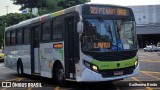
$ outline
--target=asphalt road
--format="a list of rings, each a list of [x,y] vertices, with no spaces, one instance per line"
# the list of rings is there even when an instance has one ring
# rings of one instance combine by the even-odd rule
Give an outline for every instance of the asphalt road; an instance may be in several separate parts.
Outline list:
[[[24,75],[26,76],[22,77],[17,76],[17,72],[4,67],[4,66],[3,62],[0,62],[0,82],[14,81],[15,82],[17,81],[24,82],[28,81],[26,82],[43,83],[41,84],[45,87],[41,88],[18,88],[0,87],[1,90],[39,90],[45,90],[43,89],[50,90],[160,90],[160,57],[158,54],[158,52],[143,52],[143,50],[139,50],[138,52],[140,67],[140,71],[139,75],[132,77],[119,81],[111,82],[93,83],[83,83],[67,82],[67,84],[62,87],[63,86],[56,85],[52,79],[44,78],[43,77]],[[143,85],[142,86],[138,86],[135,84],[141,85]],[[144,85],[150,85],[148,86],[143,86]],[[135,85],[137,86],[134,86]],[[157,85],[159,86],[156,86]]]

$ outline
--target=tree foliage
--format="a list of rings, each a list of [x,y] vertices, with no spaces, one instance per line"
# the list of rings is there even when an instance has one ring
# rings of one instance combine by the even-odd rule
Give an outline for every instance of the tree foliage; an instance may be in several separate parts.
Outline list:
[[[27,19],[30,19],[30,14],[25,14],[15,13],[11,13],[3,16],[0,16],[0,46],[3,45],[3,39],[5,27],[11,26],[18,23]]]
[[[63,9],[62,7],[57,6],[57,2],[55,0],[43,0],[43,5],[41,5],[41,7],[39,7],[39,15],[42,15],[47,13],[51,13]],[[42,3],[41,4],[42,4]]]
[[[61,7],[66,8],[80,4],[81,4],[91,1],[89,0],[55,0],[57,1],[57,5]]]
[[[26,8],[32,8],[37,7],[39,9],[39,13],[40,15],[53,12],[63,9],[73,6],[80,4],[81,4],[91,1],[89,0],[13,0],[14,2],[14,4],[23,6],[21,7],[21,11],[22,10]]]
[[[37,2],[41,1],[39,0],[11,0],[15,3],[12,4],[21,5],[22,6],[21,9],[22,10],[26,8],[30,8],[39,7],[41,5],[38,3]]]

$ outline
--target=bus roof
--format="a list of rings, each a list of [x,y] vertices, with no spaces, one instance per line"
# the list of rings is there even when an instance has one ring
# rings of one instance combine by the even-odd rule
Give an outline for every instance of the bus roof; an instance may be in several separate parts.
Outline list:
[[[50,14],[46,14],[41,16],[36,17],[31,19],[25,20],[21,22],[19,22],[19,23],[5,28],[5,32],[6,31],[13,29],[17,29],[16,28],[24,26],[29,25],[33,23],[42,21],[44,19],[48,19],[52,17],[54,17],[65,14],[75,11],[81,12],[80,11],[80,7],[84,4],[79,4],[81,5],[77,5],[66,9],[55,12]]]
[[[71,7],[70,7],[66,9],[61,10],[50,14],[47,14],[40,16],[30,19],[20,22],[19,23],[9,27],[6,27],[5,30],[6,31],[18,28],[19,27],[27,26],[28,25],[32,24],[36,22],[40,22],[44,20],[44,19],[48,19],[54,17],[65,14],[75,11],[79,12],[80,15],[82,15],[82,9],[81,11],[82,7],[82,6],[87,5],[85,6],[90,5],[98,5],[102,6],[100,5],[105,6],[111,6],[116,7],[129,8],[127,7],[115,5],[105,4],[91,4],[87,3],[85,4],[81,4]]]

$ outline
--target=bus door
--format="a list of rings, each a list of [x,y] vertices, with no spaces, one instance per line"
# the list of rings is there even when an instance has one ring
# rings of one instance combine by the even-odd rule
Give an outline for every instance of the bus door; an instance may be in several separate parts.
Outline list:
[[[79,48],[76,47],[79,47],[78,41],[79,41],[76,36],[76,29],[75,25],[76,26],[75,24],[76,20],[75,16],[69,16],[71,17],[66,17],[65,20],[65,25],[64,34],[65,32],[64,37],[64,46],[65,44],[64,49],[64,51],[65,55],[64,53],[65,61],[65,77],[68,79],[74,79],[76,78],[75,71],[75,65],[77,58],[79,54],[76,53],[79,51]]]
[[[40,73],[40,65],[39,52],[39,48],[40,36],[39,32],[40,30],[40,26],[34,26],[36,27],[32,27],[32,31],[31,34],[32,32],[31,36],[32,34],[31,39],[31,69],[32,75],[33,73],[36,74]]]

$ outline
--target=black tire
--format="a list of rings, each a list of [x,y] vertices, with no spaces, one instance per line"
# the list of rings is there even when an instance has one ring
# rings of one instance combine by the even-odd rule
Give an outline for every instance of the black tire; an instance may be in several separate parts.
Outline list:
[[[17,68],[17,72],[19,76],[23,76],[24,72],[23,74],[23,66],[21,62],[18,62]]]
[[[58,64],[56,68],[55,78],[57,83],[60,85],[64,85],[65,82],[64,77],[64,70],[62,66],[63,65]]]

